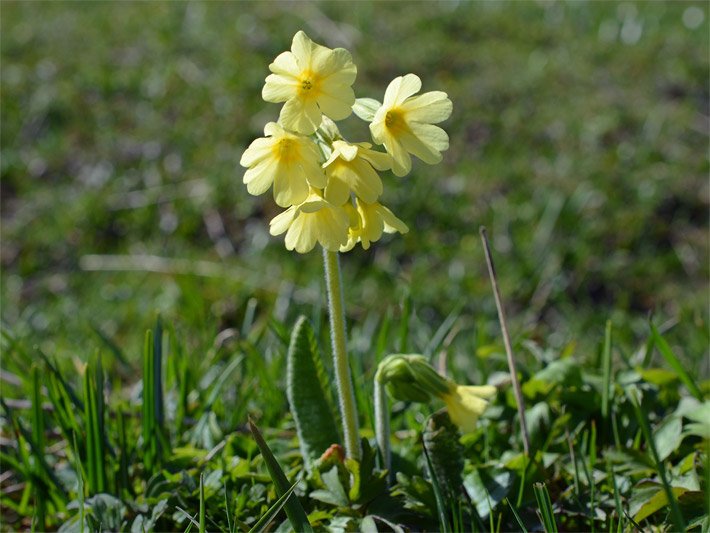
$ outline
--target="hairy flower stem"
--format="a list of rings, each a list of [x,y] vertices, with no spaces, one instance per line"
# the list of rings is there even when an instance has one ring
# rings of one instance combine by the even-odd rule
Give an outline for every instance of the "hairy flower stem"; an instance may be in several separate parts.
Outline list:
[[[337,252],[331,252],[323,249],[331,335],[335,374],[347,457],[360,461],[361,453],[358,426],[358,414],[346,348],[345,325],[342,285],[339,263],[339,257]]]
[[[383,463],[381,467],[389,471],[388,478],[389,483],[393,481],[393,474],[391,468],[390,428],[390,416],[388,402],[384,384],[379,380],[375,378],[374,389],[375,432],[376,436],[376,441],[382,455]]]

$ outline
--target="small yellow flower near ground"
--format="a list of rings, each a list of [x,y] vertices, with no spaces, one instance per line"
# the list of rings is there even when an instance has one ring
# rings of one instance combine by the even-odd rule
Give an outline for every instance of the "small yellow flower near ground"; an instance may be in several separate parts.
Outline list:
[[[327,178],[327,185],[325,189],[325,198],[330,202],[336,205],[342,205],[349,199],[351,191],[366,203],[374,203],[383,192],[383,184],[375,169],[382,171],[391,168],[392,160],[388,154],[375,151],[370,149],[372,145],[365,142],[352,144],[342,140],[334,140],[332,144],[332,154],[323,165]]]
[[[496,394],[496,388],[493,386],[467,386],[452,384],[450,392],[441,396],[441,398],[445,403],[451,420],[460,428],[463,433],[474,432],[477,421],[480,416],[485,410],[488,404],[488,400]]]
[[[299,205],[292,206],[284,212],[276,216],[270,223],[270,234],[276,236],[286,232],[285,241],[286,248],[301,253],[306,253],[313,249],[317,241],[324,248],[330,251],[338,251],[347,241],[347,234],[349,219],[345,210],[341,207],[335,206],[323,199],[318,192],[312,190],[307,199]]]
[[[349,202],[344,205],[349,217],[350,223],[347,235],[347,242],[340,248],[340,252],[346,252],[352,249],[358,241],[362,244],[363,249],[368,249],[371,243],[380,239],[383,233],[393,233],[398,232],[405,235],[409,230],[405,223],[395,216],[388,208],[377,202],[368,204],[357,198],[354,207]]]
[[[355,98],[352,86],[357,74],[357,70],[348,51],[341,48],[332,49],[313,43],[303,31],[299,31],[293,38],[291,51],[280,54],[269,66],[272,74],[267,77],[261,94],[265,101],[274,103],[285,102],[280,114],[279,121],[285,128],[304,134],[314,134],[321,121],[322,113],[334,120],[341,120],[350,115]]]
[[[399,400],[419,402],[427,402],[434,398],[439,398],[445,403],[452,422],[458,426],[464,434],[474,431],[478,419],[488,406],[488,400],[496,394],[497,390],[495,386],[471,386],[459,385],[436,372],[424,356],[417,354],[392,354],[382,360],[378,366],[375,379],[385,385],[390,395]]]
[[[265,137],[254,140],[241,157],[240,165],[248,168],[244,175],[243,180],[250,194],[259,195],[267,191],[273,182],[274,188],[273,193],[275,201],[281,208],[300,204],[305,201],[309,194],[309,185],[323,189],[326,184],[325,174],[319,163],[320,156],[316,144],[307,137],[288,132],[275,122],[269,122],[264,129]]]
[[[382,106],[376,112],[370,127],[373,140],[378,144],[384,144],[387,151],[393,158],[393,173],[398,176],[405,176],[411,169],[411,153],[427,164],[436,164],[442,160],[441,152],[449,148],[449,138],[444,130],[433,125],[449,118],[452,112],[452,103],[445,92],[433,91],[414,96],[421,88],[421,79],[414,74],[407,74],[392,81],[387,88]]]

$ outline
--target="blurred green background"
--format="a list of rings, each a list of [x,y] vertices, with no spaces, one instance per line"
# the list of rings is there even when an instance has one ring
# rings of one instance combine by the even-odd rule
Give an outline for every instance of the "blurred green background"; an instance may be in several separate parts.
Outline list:
[[[250,197],[241,181],[240,154],[280,108],[259,98],[270,60],[289,47],[293,34],[301,28],[318,43],[349,48],[358,67],[356,95],[381,99],[391,78],[413,71],[423,79],[423,90],[446,90],[454,103],[454,114],[444,125],[452,145],[439,166],[417,165],[406,179],[386,175],[384,201],[412,230],[405,236],[386,237],[367,252],[357,249],[343,257],[349,317],[355,322],[386,313],[396,316],[408,294],[419,322],[434,329],[457,307],[478,326],[467,346],[477,350],[480,338],[498,336],[497,321],[478,232],[480,224],[488,227],[513,334],[555,348],[576,347],[582,357],[599,344],[606,318],[615,320],[617,338],[631,349],[647,337],[647,314],[652,311],[679,355],[700,372],[707,373],[708,319],[708,3],[516,2],[179,3],[5,2],[1,6],[2,321],[18,336],[28,338],[49,352],[84,358],[98,343],[96,327],[138,355],[142,334],[159,312],[189,339],[208,339],[239,322],[250,307],[285,320],[299,312],[317,312],[323,303],[320,253],[297,256],[268,234],[268,222],[278,211],[270,195]],[[369,140],[367,125],[353,116],[340,127],[352,141]]]

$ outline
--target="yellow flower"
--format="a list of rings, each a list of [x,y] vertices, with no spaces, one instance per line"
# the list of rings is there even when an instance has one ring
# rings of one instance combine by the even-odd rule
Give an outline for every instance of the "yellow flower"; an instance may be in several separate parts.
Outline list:
[[[485,410],[488,404],[488,399],[495,395],[497,389],[493,386],[465,386],[452,383],[449,393],[442,395],[441,399],[445,402],[450,418],[464,433],[474,432],[478,418]]]
[[[376,112],[370,127],[373,140],[378,144],[384,144],[387,151],[393,158],[393,172],[398,176],[405,176],[411,169],[411,153],[427,164],[436,164],[442,160],[441,151],[449,148],[449,138],[444,130],[434,125],[450,117],[452,110],[452,103],[445,92],[437,91],[429,92],[414,96],[421,88],[421,79],[413,74],[407,74],[392,81],[387,88],[382,106]]]
[[[341,246],[347,242],[348,216],[344,209],[333,205],[326,201],[315,191],[311,191],[311,193],[305,201],[298,206],[294,205],[270,221],[270,234],[276,236],[286,232],[285,243],[288,250],[295,250],[300,253],[306,253],[313,249],[317,241],[328,251],[338,251]]]
[[[371,150],[371,143],[361,143],[351,144],[343,140],[336,140],[332,142],[333,153],[323,165],[326,171],[327,183],[325,191],[325,198],[330,202],[336,205],[342,205],[350,198],[350,190],[366,203],[374,203],[383,191],[382,181],[375,170],[385,170],[391,168],[391,157],[387,154]]]
[[[383,233],[393,233],[398,232],[404,234],[409,231],[405,223],[396,217],[389,209],[377,202],[368,204],[358,198],[355,202],[355,207],[349,202],[342,207],[347,211],[350,222],[347,234],[347,242],[341,246],[340,251],[346,252],[352,249],[358,241],[362,244],[363,249],[369,249],[370,243],[379,240]]]
[[[450,419],[465,433],[475,430],[477,420],[487,407],[489,399],[496,394],[497,390],[495,386],[466,386],[460,385],[437,373],[424,356],[416,354],[407,355],[393,354],[382,360],[378,366],[375,379],[386,386],[390,395],[396,399],[423,403],[437,397],[445,402]]]
[[[280,54],[269,67],[273,74],[268,76],[261,95],[265,101],[278,103],[285,102],[280,114],[279,121],[285,128],[304,134],[313,134],[321,121],[321,112],[334,120],[341,120],[350,115],[356,97],[351,87],[357,74],[357,68],[353,63],[349,52],[341,48],[331,49],[317,44],[310,40],[302,30],[293,37],[291,51]]]
[[[241,157],[240,164],[248,169],[244,175],[243,180],[250,194],[259,195],[267,191],[273,182],[274,188],[273,193],[276,203],[282,207],[300,204],[305,201],[309,194],[309,184],[314,187],[323,188],[326,183],[325,174],[319,163],[320,156],[316,144],[307,137],[288,132],[272,121],[265,126],[264,132],[267,137],[255,139]]]

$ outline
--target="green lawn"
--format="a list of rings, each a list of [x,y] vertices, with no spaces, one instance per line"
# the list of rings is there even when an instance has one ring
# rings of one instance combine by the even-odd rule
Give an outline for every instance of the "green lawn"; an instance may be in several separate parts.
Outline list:
[[[79,526],[82,511],[91,529],[186,530],[204,503],[207,530],[250,528],[279,497],[246,421],[253,417],[291,482],[304,470],[285,391],[287,347],[298,315],[308,316],[330,373],[330,347],[320,252],[297,255],[268,233],[268,221],[279,212],[270,195],[251,197],[242,183],[241,153],[280,109],[259,98],[269,64],[302,28],[317,42],[349,49],[357,66],[356,96],[381,99],[389,80],[412,71],[422,78],[424,91],[445,90],[455,105],[452,117],[443,124],[452,141],[441,165],[416,165],[405,179],[386,173],[384,202],[411,228],[409,234],[385,237],[366,252],[358,248],[342,256],[349,340],[363,433],[374,446],[371,393],[376,363],[389,352],[448,354],[448,372],[460,383],[499,383],[508,368],[478,230],[488,228],[528,410],[534,456],[526,467],[512,390],[504,383],[477,429],[448,452],[461,455],[466,496],[437,505],[420,438],[425,421],[437,406],[394,403],[392,422],[398,485],[377,493],[376,468],[362,483],[372,490],[336,498],[349,476],[312,475],[295,489],[313,526],[360,530],[372,514],[419,531],[441,529],[440,509],[459,530],[541,530],[535,484],[545,482],[561,530],[647,529],[676,530],[679,521],[707,531],[708,436],[708,215],[709,15],[706,3],[517,2],[189,3],[5,2],[0,5],[0,101],[2,401],[0,438],[2,529],[37,529]],[[350,140],[370,140],[366,124],[352,119],[341,128]],[[144,347],[146,329],[163,330],[152,352]],[[679,513],[664,499],[671,486]],[[609,350],[605,350],[606,321],[611,324]],[[655,456],[644,429],[654,433]],[[282,510],[274,524],[289,524]]]

